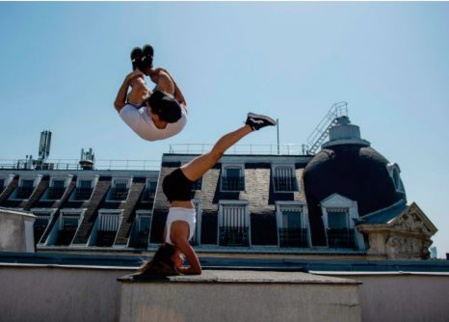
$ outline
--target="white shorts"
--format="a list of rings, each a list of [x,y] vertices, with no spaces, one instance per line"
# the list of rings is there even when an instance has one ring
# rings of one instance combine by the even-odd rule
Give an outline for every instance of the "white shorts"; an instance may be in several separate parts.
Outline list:
[[[189,234],[188,241],[192,238],[194,234],[196,225],[196,213],[195,209],[184,208],[178,207],[170,207],[166,222],[166,235],[165,242],[172,245],[173,244],[170,238],[170,234],[171,228],[172,223],[176,221],[186,221],[189,225]]]

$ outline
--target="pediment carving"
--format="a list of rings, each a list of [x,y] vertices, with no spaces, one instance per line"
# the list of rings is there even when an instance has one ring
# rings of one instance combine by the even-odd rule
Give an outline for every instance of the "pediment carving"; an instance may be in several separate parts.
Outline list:
[[[396,229],[403,231],[409,232],[422,233],[429,235],[433,234],[432,233],[430,227],[428,227],[422,218],[416,210],[411,207],[409,207],[405,212],[395,219],[391,226]]]

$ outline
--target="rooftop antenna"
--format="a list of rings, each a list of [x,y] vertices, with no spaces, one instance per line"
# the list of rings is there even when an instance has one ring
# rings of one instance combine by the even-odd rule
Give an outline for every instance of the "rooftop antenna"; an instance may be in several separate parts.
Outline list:
[[[85,149],[81,149],[81,154],[79,163],[82,169],[85,170],[92,170],[94,167],[94,160],[95,156],[93,152],[92,148],[88,148],[90,149],[86,151],[83,150]]]
[[[44,161],[48,158],[50,151],[51,142],[51,138],[52,134],[51,131],[42,131],[40,137],[39,149],[38,154],[38,160],[43,162]]]

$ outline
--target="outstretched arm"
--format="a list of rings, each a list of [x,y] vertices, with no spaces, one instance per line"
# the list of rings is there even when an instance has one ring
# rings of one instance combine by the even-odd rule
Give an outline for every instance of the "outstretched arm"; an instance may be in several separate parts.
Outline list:
[[[142,77],[143,79],[143,74],[140,70],[136,69],[136,70],[126,76],[121,86],[120,87],[115,100],[114,105],[114,106],[118,113],[125,106],[128,89],[132,82],[135,78]]]

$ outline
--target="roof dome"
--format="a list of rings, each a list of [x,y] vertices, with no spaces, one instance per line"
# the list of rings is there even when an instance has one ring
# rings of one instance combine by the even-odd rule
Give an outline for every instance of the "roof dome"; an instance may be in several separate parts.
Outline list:
[[[320,203],[329,196],[336,193],[357,202],[359,215],[363,216],[377,210],[387,207],[404,198],[403,194],[398,193],[393,180],[388,171],[389,161],[370,146],[369,142],[360,138],[359,126],[351,125],[348,118],[344,116],[339,118],[335,126],[330,129],[328,142],[322,145],[322,150],[313,157],[304,170],[304,184],[311,223],[314,229],[322,230],[322,224]]]

